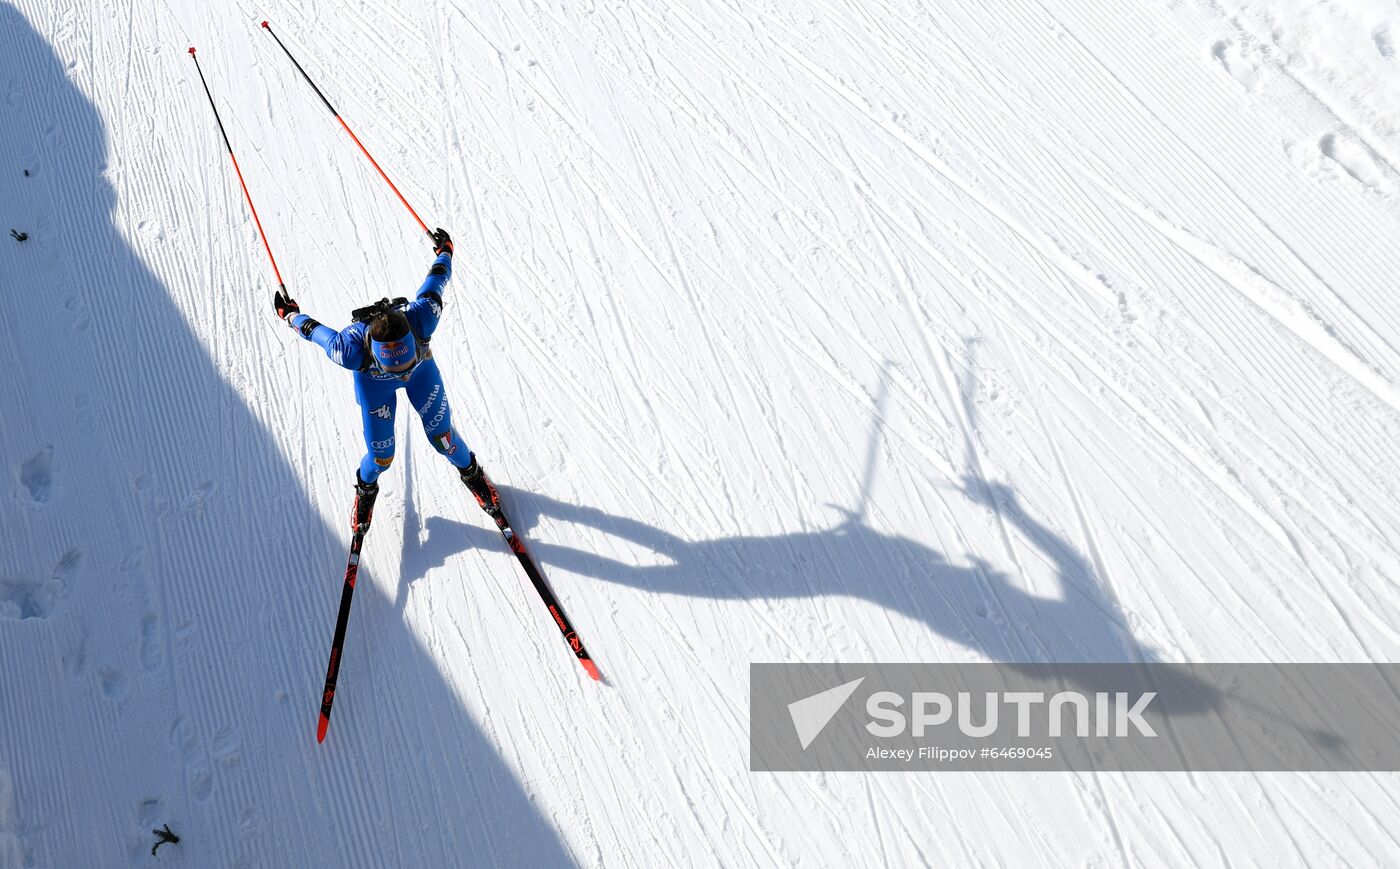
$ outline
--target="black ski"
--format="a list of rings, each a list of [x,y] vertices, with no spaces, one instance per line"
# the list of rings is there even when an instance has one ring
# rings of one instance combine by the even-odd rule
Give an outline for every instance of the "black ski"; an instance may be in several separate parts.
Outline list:
[[[505,540],[517,557],[564,639],[589,676],[596,681],[602,681],[600,671],[586,650],[581,639],[570,623],[561,605],[541,574],[533,559],[529,554],[522,539],[515,533],[503,511],[499,508],[494,511],[488,511],[501,531]]]
[[[364,537],[369,527],[367,523],[355,530],[352,540],[345,575],[343,589],[321,704],[317,735],[318,744],[323,742],[327,733],[343,647]]]

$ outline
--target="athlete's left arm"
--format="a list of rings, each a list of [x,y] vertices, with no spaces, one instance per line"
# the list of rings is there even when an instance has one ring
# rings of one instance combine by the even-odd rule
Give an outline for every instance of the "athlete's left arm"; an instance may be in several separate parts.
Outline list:
[[[424,338],[430,337],[436,327],[441,314],[444,302],[443,296],[445,288],[451,277],[452,257],[450,251],[444,251],[437,255],[425,279],[417,292],[414,300],[405,312],[416,334]]]

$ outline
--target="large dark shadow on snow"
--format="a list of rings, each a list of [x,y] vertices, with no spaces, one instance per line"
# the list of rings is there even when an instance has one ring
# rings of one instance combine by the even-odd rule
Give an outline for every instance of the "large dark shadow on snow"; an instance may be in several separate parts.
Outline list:
[[[976,555],[957,565],[938,551],[908,537],[875,530],[858,513],[825,530],[768,536],[741,536],[692,541],[646,523],[507,486],[499,487],[517,528],[525,536],[542,518],[585,526],[649,552],[644,565],[530,537],[530,549],[544,565],[650,592],[717,599],[807,599],[849,597],[868,601],[905,616],[992,661],[1008,664],[1161,663],[1156,651],[1138,640],[1123,620],[1115,600],[1098,583],[1091,565],[1069,544],[1024,509],[1014,491],[1004,486],[965,479],[962,494],[999,512],[1004,522],[1030,541],[1056,566],[1056,587],[1032,593]],[[403,560],[404,577],[421,576],[462,549],[500,545],[496,532],[442,518],[429,518],[427,539]],[[1169,670],[1156,672],[1181,691],[1171,715],[1200,714],[1223,707],[1223,695],[1183,668],[1163,664]],[[1120,673],[1130,683],[1117,688],[1100,678],[1083,681],[1077,670],[1065,677],[1067,683],[1086,691],[1136,690],[1142,683]],[[585,608],[565,602],[585,639],[591,630]],[[836,635],[849,629],[826,608],[824,629]],[[670,656],[670,647],[652,648],[656,656]]]
[[[1014,663],[1156,662],[1155,653],[1139,643],[1123,620],[1117,602],[1076,548],[1024,509],[1014,489],[971,474],[960,483],[958,494],[990,509],[1002,526],[1016,530],[1055,566],[1056,588],[1033,593],[974,553],[956,565],[942,553],[916,540],[872,528],[865,516],[882,429],[885,382],[882,378],[865,455],[859,506],[827,529],[770,536],[742,536],[693,541],[639,521],[507,486],[499,486],[517,531],[527,535],[542,517],[588,527],[652,553],[642,565],[540,540],[531,540],[531,550],[543,563],[585,576],[661,593],[720,599],[809,598],[847,596],[866,600],[925,624],[929,629],[994,661]],[[436,517],[426,520],[427,540],[404,548],[399,602],[401,606],[409,585],[462,549],[498,544],[495,531]],[[976,422],[968,384],[963,384],[964,413]],[[969,443],[967,466],[978,467]]]
[[[966,487],[966,494],[996,505],[1004,518],[1056,564],[1057,587],[1038,594],[1026,591],[1010,577],[974,555],[967,564],[955,564],[937,550],[902,535],[881,532],[855,516],[824,530],[767,536],[743,536],[691,541],[645,523],[506,486],[499,487],[521,533],[526,534],[543,517],[589,527],[653,553],[642,565],[532,538],[531,551],[545,564],[585,576],[660,593],[720,599],[808,598],[846,596],[867,600],[922,623],[931,630],[998,662],[1127,662],[1155,659],[1151,650],[1140,647],[1079,553],[1023,509],[1013,490],[997,485]],[[500,537],[494,531],[441,518],[429,518],[427,539],[405,573],[420,576],[463,548],[497,546]],[[587,636],[587,621],[580,620],[580,629]]]
[[[1055,569],[1055,587],[1032,591],[973,552],[954,563],[941,552],[909,537],[877,530],[868,523],[862,506],[824,530],[767,536],[740,536],[694,541],[633,519],[505,486],[499,487],[518,531],[526,535],[543,518],[589,527],[652,554],[640,564],[531,538],[531,551],[546,565],[652,592],[719,599],[755,599],[849,597],[865,600],[901,614],[992,661],[1010,664],[1077,663],[1160,663],[1155,650],[1139,641],[1125,621],[1117,600],[1079,550],[1026,510],[1012,488],[971,474],[956,487],[957,494],[989,509],[997,522],[1028,540]],[[429,518],[427,540],[403,558],[404,577],[419,577],[463,548],[493,546],[494,532],[441,518]],[[881,429],[881,399],[876,402],[875,422],[866,451],[863,488],[870,488]],[[1192,698],[1216,708],[1219,694],[1183,672],[1172,674],[1179,684],[1192,686]],[[576,615],[582,634],[588,636],[588,619]],[[1107,686],[1099,682],[1079,687],[1103,691]],[[1204,711],[1181,703],[1176,711]],[[867,503],[869,491],[860,492],[860,505]],[[977,467],[969,446],[968,466]],[[828,630],[842,631],[838,622]]]
[[[105,115],[143,126],[121,136],[127,142],[155,140],[153,108],[119,104],[97,107],[68,79],[66,63],[15,7],[0,3],[0,246],[0,335],[8,351],[35,339],[0,378],[6,489],[0,493],[0,572],[49,577],[62,552],[31,551],[25,540],[65,540],[78,552],[47,621],[0,619],[0,640],[56,646],[51,698],[14,704],[28,675],[0,674],[7,708],[0,710],[0,764],[13,774],[26,856],[34,865],[113,866],[146,861],[150,827],[168,821],[183,838],[159,856],[188,866],[549,866],[572,862],[558,836],[371,577],[361,574],[330,738],[317,747],[313,732],[348,540],[347,528],[324,526],[275,441],[212,361],[248,358],[204,345],[143,259],[161,255],[204,283],[184,295],[217,294],[224,278],[198,264],[211,250],[247,240],[246,226],[213,225],[228,207],[200,199],[238,196],[192,63],[184,80],[169,80],[163,98],[208,121],[209,146],[184,157],[200,165],[181,171],[208,184],[170,184],[177,172],[128,182],[156,201],[175,198],[191,225],[159,227],[132,218],[137,251],[111,222],[119,202],[103,173],[131,169],[130,155],[109,152]],[[282,329],[264,310],[272,290],[268,284],[223,294],[257,307],[258,328]],[[332,487],[348,513],[355,454],[346,454],[343,476],[306,484]],[[289,371],[326,362],[294,341],[284,344],[300,357]],[[275,382],[277,377],[239,372],[240,383]],[[390,543],[391,528],[372,533],[368,547]],[[7,237],[11,224],[31,234],[22,245]]]

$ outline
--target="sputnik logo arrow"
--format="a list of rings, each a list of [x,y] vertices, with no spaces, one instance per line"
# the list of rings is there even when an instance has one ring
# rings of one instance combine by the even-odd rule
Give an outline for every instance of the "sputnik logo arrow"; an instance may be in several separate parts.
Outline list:
[[[788,708],[797,734],[804,752],[841,709],[865,677],[857,679],[788,704]]]

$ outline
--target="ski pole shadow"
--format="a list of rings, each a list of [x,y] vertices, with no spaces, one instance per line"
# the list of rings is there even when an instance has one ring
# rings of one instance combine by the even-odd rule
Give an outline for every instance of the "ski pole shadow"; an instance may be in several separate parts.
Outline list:
[[[134,119],[118,87],[98,104],[74,83],[89,79],[38,30],[49,14],[0,2],[0,221],[29,235],[0,247],[0,336],[10,348],[39,335],[43,352],[14,358],[0,385],[0,402],[9,410],[0,457],[15,489],[1,495],[0,574],[54,578],[40,604],[0,612],[6,659],[0,682],[0,773],[12,772],[24,865],[134,865],[147,858],[151,827],[167,822],[182,835],[178,853],[193,866],[568,865],[573,861],[557,832],[383,592],[361,572],[330,735],[322,747],[314,741],[315,724],[349,535],[346,522],[324,524],[303,486],[331,486],[349,514],[354,454],[335,481],[303,481],[264,419],[294,423],[297,404],[236,390],[223,376],[229,361],[257,357],[241,348],[212,348],[189,324],[191,298],[217,289],[202,261],[246,241],[246,213],[193,66],[178,45],[165,57],[126,60],[154,66],[186,110],[150,120],[162,133],[107,125],[106,117]],[[261,341],[279,327],[265,307],[272,287],[268,282],[225,294],[249,307],[222,312],[214,341]],[[107,177],[145,170],[137,202],[120,202]],[[207,120],[207,148],[185,142],[185,118]],[[326,364],[281,330],[297,367]],[[192,283],[168,287],[147,260]],[[200,233],[227,220],[228,233],[204,241]],[[221,99],[216,57],[210,84]]]

